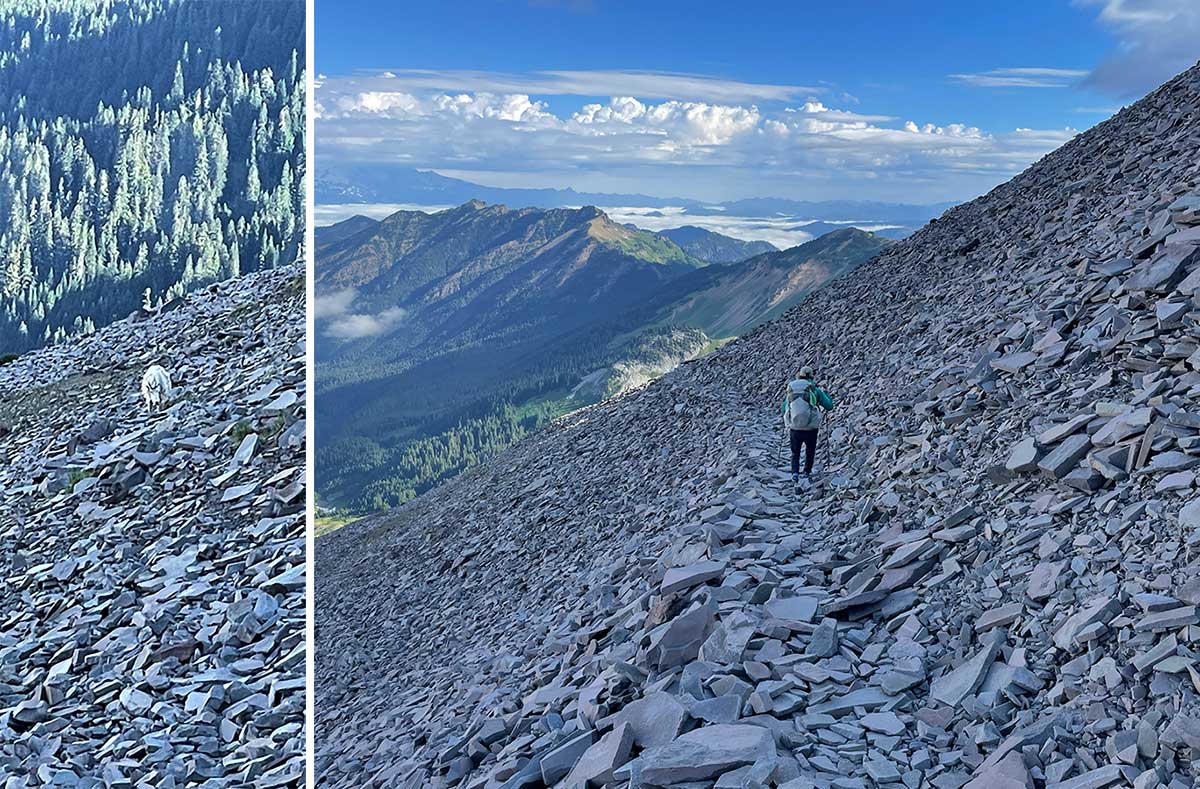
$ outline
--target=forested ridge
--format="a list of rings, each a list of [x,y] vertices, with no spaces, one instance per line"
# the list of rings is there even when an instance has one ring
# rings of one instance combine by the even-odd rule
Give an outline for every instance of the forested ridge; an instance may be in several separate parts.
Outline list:
[[[329,387],[317,395],[335,399],[345,394],[331,391],[351,381],[356,408],[330,413],[318,425],[317,460],[322,472],[320,496],[328,503],[335,503],[357,513],[398,506],[470,467],[482,463],[555,418],[584,404],[567,398],[573,386],[586,374],[626,356],[625,346],[613,340],[626,330],[620,320],[592,326],[524,353],[494,349],[462,348],[421,362],[380,380],[367,382],[354,375],[350,359],[345,367],[331,367],[328,379],[322,370],[322,385]],[[483,385],[476,376],[484,364],[496,365],[496,373]],[[352,419],[357,428],[347,431],[344,421]]]
[[[153,306],[206,283],[295,260],[304,237],[304,2],[293,0],[19,0],[0,9],[0,353],[20,352],[122,318],[147,301]]]

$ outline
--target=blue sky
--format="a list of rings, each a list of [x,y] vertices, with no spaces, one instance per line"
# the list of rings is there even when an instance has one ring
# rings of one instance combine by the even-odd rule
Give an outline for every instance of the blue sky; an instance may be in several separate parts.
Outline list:
[[[1018,2],[654,3],[601,0],[503,0],[445,3],[385,3],[380,0],[316,0],[317,174],[350,163],[398,163],[504,186],[568,186],[597,191],[633,191],[716,200],[768,195],[810,199],[855,198],[921,202],[964,199],[982,193],[1200,57],[1200,4],[1192,0],[1097,0]]]

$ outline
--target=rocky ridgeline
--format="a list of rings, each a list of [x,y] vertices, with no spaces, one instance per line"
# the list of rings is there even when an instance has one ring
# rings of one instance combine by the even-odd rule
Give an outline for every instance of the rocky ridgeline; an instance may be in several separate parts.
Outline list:
[[[1200,69],[1196,67],[982,198],[959,207],[760,330],[634,393],[580,412],[394,513],[361,521],[322,539],[317,548],[317,780],[327,786],[936,787],[1193,787],[1200,770],[1200,491]],[[825,432],[824,476],[799,497],[788,490],[777,409],[783,382],[807,361],[840,404]]]
[[[306,411],[303,268],[300,264],[212,286],[162,315],[119,322],[91,336],[28,354],[0,368],[0,731],[0,783],[4,787],[302,786],[304,778],[305,622],[304,465]],[[149,413],[138,394],[142,372],[155,362],[169,370],[177,389],[173,404],[159,413]]]

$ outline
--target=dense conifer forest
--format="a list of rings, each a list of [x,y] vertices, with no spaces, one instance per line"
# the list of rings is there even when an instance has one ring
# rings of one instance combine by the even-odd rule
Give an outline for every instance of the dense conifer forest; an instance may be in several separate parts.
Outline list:
[[[0,6],[0,354],[22,352],[124,317],[144,304],[155,306],[205,284],[296,259],[304,237],[304,2],[295,0],[11,0]]]

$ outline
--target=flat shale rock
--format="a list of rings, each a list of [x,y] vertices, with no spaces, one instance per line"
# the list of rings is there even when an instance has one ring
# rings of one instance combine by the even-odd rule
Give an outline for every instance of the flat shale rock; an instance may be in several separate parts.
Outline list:
[[[994,642],[981,649],[965,662],[932,682],[930,688],[930,697],[950,706],[958,705],[969,695],[975,692],[984,681],[995,659],[1000,646]]]
[[[304,422],[306,399],[303,267],[298,264],[217,284],[187,297],[179,308],[138,322],[121,321],[93,334],[30,353],[0,367],[0,421],[14,428],[0,437],[0,694],[0,778],[4,788],[44,786],[99,787],[295,787],[304,786],[305,668]],[[156,363],[168,368],[179,389],[173,404],[149,413],[138,392],[143,370]],[[266,385],[288,405],[270,409],[254,393]]]
[[[665,595],[692,587],[720,577],[724,570],[724,565],[718,562],[706,561],[692,565],[674,568],[667,570],[660,588],[660,593]]]
[[[669,743],[678,735],[687,716],[687,712],[681,701],[671,694],[660,692],[655,692],[628,704],[615,717],[616,726],[628,726],[632,740],[640,747],[648,748]]]
[[[741,724],[722,724],[698,728],[681,736],[669,744],[648,749],[633,763],[618,769],[614,774],[619,780],[637,773],[643,781],[654,785],[662,785],[710,779],[738,767],[774,757],[776,749],[770,730],[758,726]]]
[[[627,763],[634,742],[632,730],[629,724],[625,723],[616,726],[583,754],[575,764],[565,781],[568,786],[593,785],[601,785],[609,783],[613,780],[615,770]]]
[[[559,747],[560,784],[624,787],[959,788],[1129,785],[1192,788],[1200,761],[1200,513],[1191,502],[1200,444],[1200,124],[1200,68],[1193,68],[975,201],[968,202],[821,289],[778,319],[634,392],[562,418],[499,456],[397,509],[358,521],[317,541],[316,780],[329,787],[541,786],[540,760]],[[781,384],[808,362],[839,404],[820,434],[817,478],[796,495],[779,449],[778,397]],[[684,401],[704,423],[681,425],[674,406]]]

